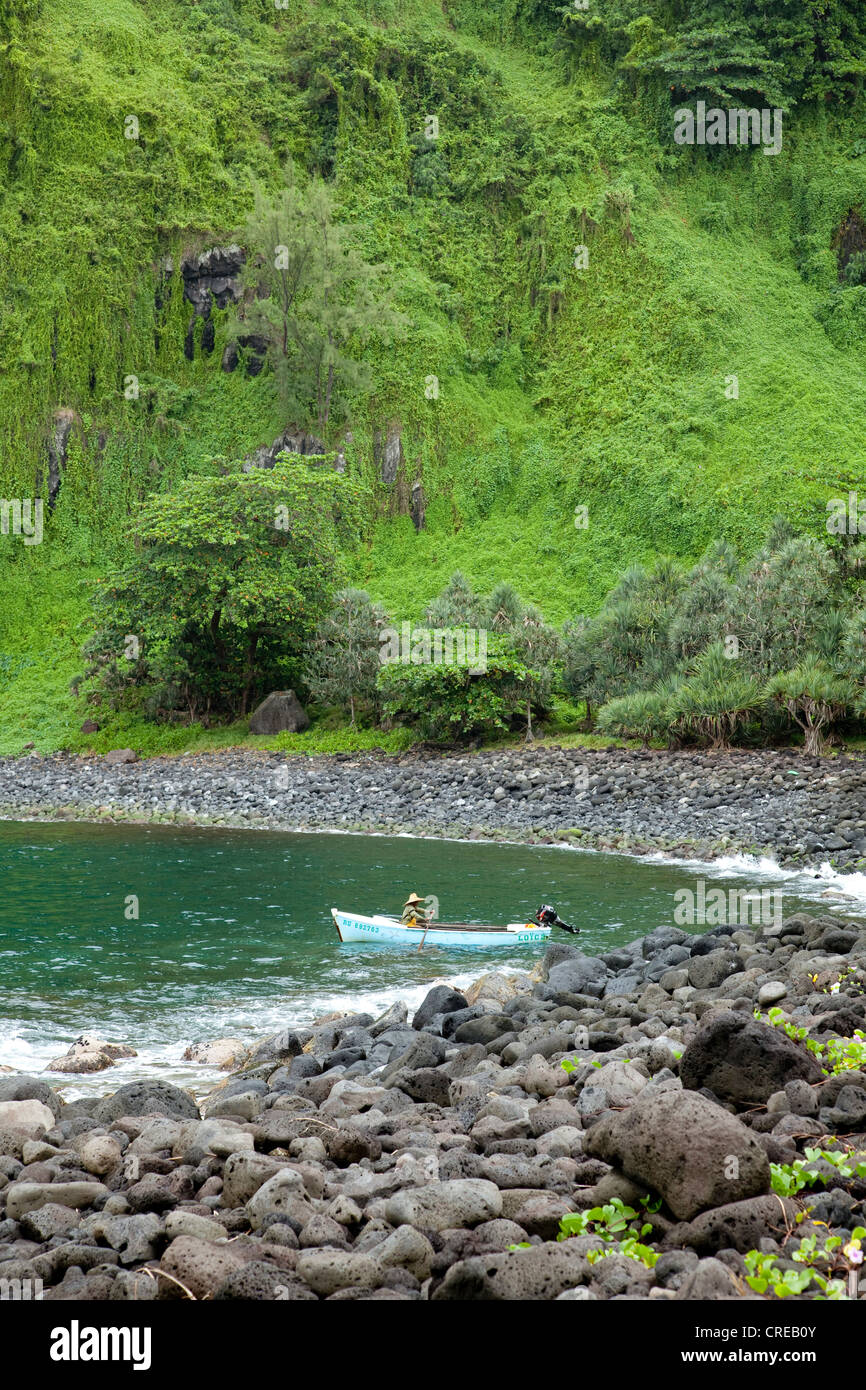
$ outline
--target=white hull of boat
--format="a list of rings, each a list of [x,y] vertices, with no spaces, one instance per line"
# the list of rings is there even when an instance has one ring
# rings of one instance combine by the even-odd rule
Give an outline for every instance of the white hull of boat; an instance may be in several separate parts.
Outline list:
[[[487,947],[513,947],[547,942],[551,934],[551,928],[526,923],[510,924],[503,928],[440,924],[410,927],[396,919],[381,915],[368,916],[346,913],[332,908],[332,916],[340,939],[344,942],[365,942],[416,947],[423,941],[424,945]]]

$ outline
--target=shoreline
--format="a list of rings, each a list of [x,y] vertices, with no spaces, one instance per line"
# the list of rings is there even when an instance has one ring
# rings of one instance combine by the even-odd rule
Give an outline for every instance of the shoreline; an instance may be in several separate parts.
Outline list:
[[[549,1301],[757,1299],[749,1258],[758,1251],[779,1278],[802,1269],[792,1258],[801,1242],[840,1238],[825,1259],[840,1296],[866,1299],[856,1237],[866,1183],[857,1166],[866,1156],[866,1040],[866,961],[864,924],[801,913],[755,931],[725,924],[695,937],[666,925],[595,958],[564,942],[549,947],[530,973],[494,969],[462,988],[432,982],[415,1008],[397,1000],[381,1014],[336,1012],[259,1039],[215,1075],[203,1099],[158,1078],[128,1083],[102,1075],[100,1093],[64,1103],[60,1084],[18,1072],[0,1077],[0,1277],[39,1282],[44,1300]],[[608,1229],[603,1212],[618,1201],[636,1225]],[[776,1025],[784,1021],[803,1030],[824,1062]],[[814,1280],[799,1298],[824,1297],[825,1286]]]
[[[647,758],[627,750],[559,750],[513,749],[506,755],[322,755],[310,764],[265,750],[168,756],[113,767],[102,759],[66,755],[0,759],[0,839],[3,821],[30,824],[127,826],[175,831],[264,832],[299,835],[338,835],[565,850],[626,856],[639,862],[705,866],[708,872],[720,861],[744,859],[716,871],[735,874],[824,879],[834,899],[811,910],[860,915],[862,894],[849,895],[834,876],[866,870],[866,860],[853,852],[784,856],[776,842],[758,842],[734,835],[697,839],[643,835],[616,824],[617,812],[662,818],[669,808],[652,800],[661,779],[688,774],[688,808],[671,798],[674,818],[680,826],[696,801],[714,799],[713,780],[730,773],[735,794],[758,778],[751,800],[757,807],[791,770],[810,779],[807,790],[797,789],[801,815],[809,816],[834,784],[850,815],[857,782],[866,781],[866,766],[857,763],[835,764],[807,765],[795,755],[762,756],[738,752],[733,759],[654,752]],[[398,777],[414,781],[420,772],[433,793],[420,807],[424,820],[411,820],[415,791],[410,790],[406,821],[394,822],[390,794]],[[552,785],[552,800],[530,801],[519,781],[541,772]],[[620,777],[637,791],[606,807],[602,788]],[[560,823],[552,827],[525,814],[534,805]],[[575,772],[586,768],[589,796],[574,790]],[[367,820],[349,819],[361,798],[367,798]],[[467,825],[476,804],[488,818],[485,823]],[[335,789],[333,797],[315,793],[326,777]],[[581,814],[595,816],[596,828],[573,824]],[[366,1005],[348,996],[342,1007],[363,1009]],[[792,795],[784,780],[778,794],[789,804]],[[510,784],[510,794],[495,799],[496,786]],[[146,1069],[153,1079],[166,1072],[157,1064]],[[464,795],[466,774],[472,774],[472,797]],[[380,794],[377,807],[369,806],[371,789]],[[453,806],[455,784],[465,805]],[[455,811],[463,813],[463,823],[451,819]]]
[[[845,757],[825,762],[778,750],[721,754],[596,749],[564,750],[548,746],[500,752],[312,755],[302,761],[266,751],[224,750],[209,754],[166,755],[119,765],[73,755],[0,758],[0,821],[106,824],[303,833],[335,833],[573,848],[643,857],[653,854],[707,862],[732,854],[775,858],[781,867],[816,871],[826,862],[839,871],[866,870],[866,762]]]
[[[114,814],[74,814],[76,807],[60,807],[28,814],[7,813],[7,808],[0,807],[0,823],[37,824],[65,824],[157,827],[169,830],[203,830],[260,832],[276,834],[323,835],[417,840],[447,843],[482,844],[553,849],[592,854],[620,854],[642,859],[658,855],[675,859],[677,854],[708,864],[731,853],[757,858],[772,855],[772,846],[745,847],[730,841],[685,843],[681,841],[610,839],[581,831],[579,840],[566,832],[530,831],[523,837],[491,831],[472,834],[448,833],[447,828],[439,831],[424,827],[385,829],[373,823],[342,826],[330,826],[288,823],[277,825],[246,820],[207,819],[203,817],[188,818],[159,814],[144,818]],[[803,863],[804,870],[820,867],[817,859],[813,864]]]

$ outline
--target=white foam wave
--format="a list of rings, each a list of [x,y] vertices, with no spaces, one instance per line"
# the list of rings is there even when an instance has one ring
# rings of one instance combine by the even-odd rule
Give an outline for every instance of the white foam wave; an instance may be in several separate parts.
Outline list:
[[[849,899],[863,903],[866,907],[866,873],[858,872],[842,873],[832,867],[829,863],[825,862],[820,867],[817,878],[817,882],[824,885],[822,896],[828,890],[838,893]]]
[[[432,986],[445,983],[455,988],[466,988],[483,970],[479,967],[471,971],[410,986],[319,992],[291,1002],[272,1001],[263,1006],[260,1001],[230,1003],[221,1008],[210,1003],[161,1018],[160,1023],[175,1034],[175,1041],[112,1036],[107,1040],[125,1042],[136,1049],[137,1057],[118,1061],[113,1067],[98,1073],[79,1075],[48,1072],[50,1063],[67,1052],[73,1036],[50,1031],[42,1025],[0,1021],[0,1064],[39,1077],[62,1093],[67,1102],[83,1096],[108,1094],[128,1082],[144,1079],[161,1079],[203,1095],[226,1075],[215,1068],[185,1061],[182,1055],[191,1043],[237,1036],[252,1043],[272,1033],[311,1024],[315,1019],[332,1012],[381,1014],[400,999],[407,1005],[410,1018]]]
[[[675,867],[686,867],[706,878],[736,878],[749,880],[762,879],[786,884],[789,894],[802,899],[820,900],[822,909],[858,915],[866,912],[866,874],[859,872],[841,872],[825,861],[816,869],[786,868],[772,857],[740,853],[709,860],[679,858],[657,852],[640,857],[642,862]]]

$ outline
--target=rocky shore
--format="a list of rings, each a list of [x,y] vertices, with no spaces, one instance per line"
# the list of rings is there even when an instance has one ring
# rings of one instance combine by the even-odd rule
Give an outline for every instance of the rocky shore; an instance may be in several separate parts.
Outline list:
[[[551,945],[533,975],[488,973],[462,995],[444,983],[433,987],[412,1018],[399,1002],[384,1015],[331,1015],[307,1029],[265,1038],[198,1106],[188,1093],[161,1082],[134,1082],[104,1096],[66,1103],[43,1081],[17,1073],[0,1077],[0,1282],[0,1286],[52,1300],[460,1300],[757,1299],[783,1287],[792,1298],[866,1296],[859,1227],[866,1224],[866,1044],[856,1036],[866,1028],[866,930],[838,918],[800,915],[758,930],[724,926],[697,937],[668,926],[601,957],[585,956],[572,944]]]
[[[237,750],[214,754],[117,761],[116,754],[86,758],[57,755],[0,759],[0,816],[8,819],[51,818],[156,822],[279,829],[337,830],[570,843],[597,848],[641,852],[656,850],[708,858],[737,851],[773,853],[784,865],[817,865],[826,860],[840,869],[866,868],[866,761],[852,758],[809,759],[792,750],[720,753],[633,751],[621,748],[564,750],[548,746],[459,754],[416,751],[395,757],[377,753],[305,757]]]

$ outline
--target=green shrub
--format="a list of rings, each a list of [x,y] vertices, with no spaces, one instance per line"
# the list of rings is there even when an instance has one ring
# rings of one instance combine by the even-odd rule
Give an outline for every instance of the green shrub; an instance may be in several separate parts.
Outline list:
[[[300,675],[300,654],[326,610],[334,584],[343,572],[339,549],[351,539],[356,486],[331,470],[313,468],[300,459],[282,456],[273,469],[245,471],[239,463],[224,469],[221,476],[187,477],[175,492],[154,495],[145,504],[133,533],[137,545],[126,565],[106,578],[96,597],[97,630],[85,649],[93,664],[89,670],[117,703],[127,691],[135,699],[145,692],[155,715],[183,710],[191,723],[202,711],[245,715],[256,698]]]
[[[825,743],[825,731],[844,716],[850,707],[857,701],[858,693],[853,681],[835,674],[818,660],[808,658],[801,665],[776,675],[768,682],[766,689],[767,697],[783,707],[804,733],[804,751],[812,757],[822,753]]]
[[[307,682],[314,696],[324,704],[335,706],[350,713],[350,723],[356,725],[356,700],[375,702],[377,695],[376,681],[380,667],[380,636],[389,618],[381,605],[373,602],[365,591],[348,588],[340,591],[335,595],[330,613],[319,624],[309,651],[309,663],[306,673]]]
[[[470,659],[412,664],[392,662],[383,666],[378,676],[378,687],[384,702],[384,713],[391,718],[417,727],[426,738],[441,742],[458,741],[507,729],[522,700],[527,682],[538,679],[537,675],[519,661],[504,640],[492,635],[488,639],[485,671],[479,671],[470,664]],[[413,633],[413,645],[419,635],[417,628]]]

